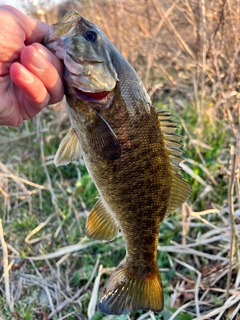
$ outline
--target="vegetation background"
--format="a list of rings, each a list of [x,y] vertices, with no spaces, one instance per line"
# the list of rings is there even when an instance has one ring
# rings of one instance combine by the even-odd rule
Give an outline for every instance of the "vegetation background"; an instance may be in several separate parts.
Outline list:
[[[192,319],[240,319],[240,280],[239,257],[240,203],[239,170],[240,136],[240,94],[239,90],[240,74],[240,0],[88,0],[76,1],[72,0],[58,5],[43,1],[29,1],[25,8],[27,13],[50,24],[55,22],[70,9],[75,8],[84,16],[101,27],[116,46],[135,68],[144,82],[156,108],[168,110],[179,118],[180,132],[184,137],[185,161],[182,165],[185,177],[193,187],[193,193],[187,204],[165,219],[161,225],[159,235],[158,262],[162,276],[165,299],[165,309],[159,314],[148,312],[134,312],[129,316],[105,316],[96,310],[98,293],[114,268],[124,256],[125,249],[121,234],[115,241],[108,243],[88,240],[84,234],[85,221],[88,213],[94,203],[97,192],[81,160],[64,167],[56,168],[53,163],[54,155],[62,138],[69,128],[69,122],[63,102],[46,108],[40,115],[16,129],[0,127],[0,244],[1,248],[0,265],[0,319],[139,319],[187,320]]]

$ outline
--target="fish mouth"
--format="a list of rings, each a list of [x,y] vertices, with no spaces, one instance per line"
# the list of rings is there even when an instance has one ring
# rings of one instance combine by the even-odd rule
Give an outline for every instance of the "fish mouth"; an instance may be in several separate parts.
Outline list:
[[[95,59],[93,60],[89,59],[85,59],[81,58],[83,59],[77,57],[73,54],[68,51],[66,51],[65,57],[69,56],[72,60],[78,64],[83,65],[89,64],[89,63],[93,64],[104,63],[104,61],[99,59],[100,60]]]
[[[65,93],[68,98],[74,97],[78,100],[99,105],[101,107],[108,108],[111,102],[114,95],[114,90],[115,86],[111,86],[108,88],[100,88],[94,88],[94,84],[91,83],[91,78],[88,76],[83,77],[77,76],[69,71],[66,67],[64,71],[65,89]]]
[[[105,105],[105,108],[110,102],[112,97],[109,97],[113,95],[111,95],[111,91],[91,92],[85,92],[79,89],[75,88],[74,89],[75,93],[78,99],[83,101],[96,103]]]

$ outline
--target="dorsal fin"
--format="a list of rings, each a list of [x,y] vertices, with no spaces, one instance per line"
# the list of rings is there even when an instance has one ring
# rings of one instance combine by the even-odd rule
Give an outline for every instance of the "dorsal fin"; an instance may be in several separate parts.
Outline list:
[[[190,185],[183,179],[182,179],[181,175],[175,172],[172,172],[172,183],[170,197],[168,206],[166,214],[166,216],[168,215],[175,210],[188,199],[192,192],[192,189]]]
[[[182,147],[181,141],[182,137],[174,132],[176,132],[178,122],[171,119],[175,117],[167,111],[160,111],[158,114],[159,125],[163,136],[166,148],[168,153],[171,166],[172,176],[172,181],[170,197],[166,215],[170,214],[173,211],[178,208],[181,204],[185,202],[191,194],[192,190],[190,186],[181,176],[178,172],[182,168],[178,165],[182,160],[182,156],[183,152],[180,148]]]

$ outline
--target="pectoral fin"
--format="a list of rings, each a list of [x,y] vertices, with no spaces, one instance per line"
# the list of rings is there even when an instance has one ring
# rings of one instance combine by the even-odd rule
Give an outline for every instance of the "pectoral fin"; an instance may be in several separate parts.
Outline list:
[[[118,159],[121,155],[121,148],[120,143],[117,137],[110,126],[104,118],[94,109],[91,115],[91,121],[89,121],[89,125],[87,126],[90,142],[92,147],[96,152],[99,155],[105,159],[110,160],[114,160]]]
[[[100,240],[108,240],[108,241],[112,240],[117,236],[118,232],[118,227],[115,222],[111,215],[108,213],[100,199],[95,205],[91,211],[88,217],[86,225],[86,233],[88,237],[93,239]]]
[[[72,127],[67,134],[63,139],[61,142],[57,152],[54,159],[54,164],[57,166],[63,165],[67,165],[68,164],[74,160],[79,159],[82,153],[80,143],[76,133]]]

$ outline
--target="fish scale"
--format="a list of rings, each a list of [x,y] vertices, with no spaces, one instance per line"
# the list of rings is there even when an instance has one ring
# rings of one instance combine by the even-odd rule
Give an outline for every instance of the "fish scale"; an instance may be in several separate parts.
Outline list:
[[[135,71],[97,26],[83,18],[78,12],[71,10],[61,20],[51,27],[44,39],[44,44],[61,59],[66,62],[64,74],[67,105],[71,126],[69,132],[60,145],[55,158],[55,165],[65,165],[82,155],[88,170],[99,192],[99,199],[91,211],[87,219],[86,232],[89,238],[103,240],[114,240],[120,228],[126,245],[126,256],[116,268],[101,293],[98,307],[104,314],[128,314],[134,310],[140,309],[160,312],[163,307],[163,292],[160,275],[156,259],[160,224],[166,215],[172,212],[188,198],[191,193],[191,188],[179,175],[179,164],[182,159],[180,136],[175,133],[177,124],[168,111],[156,112],[142,82]]]

